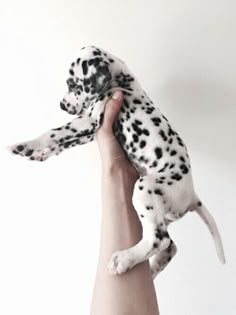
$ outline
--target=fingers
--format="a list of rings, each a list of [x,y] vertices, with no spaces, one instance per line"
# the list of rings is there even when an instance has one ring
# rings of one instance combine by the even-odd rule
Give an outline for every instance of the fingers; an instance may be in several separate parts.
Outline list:
[[[118,114],[122,104],[123,100],[123,95],[121,91],[115,91],[111,98],[107,103],[105,108],[105,112],[103,122],[101,128],[100,128],[102,132],[108,134],[106,135],[111,135],[113,134],[113,130],[112,129],[114,121]]]
[[[126,159],[125,155],[116,138],[113,132],[113,125],[121,107],[123,100],[123,95],[121,91],[116,91],[113,95],[111,99],[107,103],[105,109],[103,121],[102,125],[99,129],[97,133],[97,138],[100,151],[103,163],[109,164],[113,163],[117,160]]]

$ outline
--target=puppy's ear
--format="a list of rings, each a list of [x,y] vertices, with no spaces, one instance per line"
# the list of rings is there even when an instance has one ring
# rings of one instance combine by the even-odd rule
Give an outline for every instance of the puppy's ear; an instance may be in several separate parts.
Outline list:
[[[100,63],[96,68],[95,79],[96,92],[99,94],[104,91],[107,86],[109,86],[109,82],[111,81],[112,76],[110,71],[109,66],[107,63],[103,62],[104,63]]]

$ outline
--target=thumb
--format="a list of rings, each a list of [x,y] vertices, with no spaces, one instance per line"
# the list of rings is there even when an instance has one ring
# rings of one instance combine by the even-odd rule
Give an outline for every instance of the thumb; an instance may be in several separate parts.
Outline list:
[[[106,132],[112,132],[112,129],[114,121],[121,107],[123,99],[123,95],[122,92],[117,90],[118,91],[115,91],[111,98],[107,103],[105,108],[105,112],[103,121],[101,129],[108,131]]]

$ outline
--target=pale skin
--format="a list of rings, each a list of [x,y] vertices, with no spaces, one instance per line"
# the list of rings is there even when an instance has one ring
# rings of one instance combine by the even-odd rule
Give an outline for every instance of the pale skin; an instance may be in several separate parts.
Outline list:
[[[138,177],[138,173],[131,163],[126,157],[115,137],[112,130],[113,123],[119,111],[122,102],[123,96],[121,91],[117,91],[106,105],[105,113],[103,123],[97,134],[97,139],[101,156],[102,166],[102,219],[99,257],[90,313],[92,315],[159,315],[155,290],[151,274],[150,266],[148,261],[138,264],[134,268],[123,274],[118,276],[108,274],[107,266],[111,256],[115,251],[128,248],[139,242],[142,236],[142,228],[135,210],[132,204],[132,199],[134,184]]]

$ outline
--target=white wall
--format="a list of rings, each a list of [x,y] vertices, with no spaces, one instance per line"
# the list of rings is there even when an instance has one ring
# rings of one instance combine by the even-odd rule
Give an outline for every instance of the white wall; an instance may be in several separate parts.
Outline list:
[[[173,123],[187,144],[191,158],[196,189],[216,219],[222,235],[228,264],[222,267],[217,259],[210,235],[203,223],[193,213],[169,228],[171,233],[178,246],[178,254],[168,267],[155,282],[162,315],[210,315],[236,315],[235,284],[236,277],[235,228],[236,215],[235,202],[235,146],[236,94],[235,90],[236,74],[235,1],[192,0],[166,1],[107,1],[44,0],[32,1],[2,0],[0,4],[0,50],[1,110],[0,119],[1,171],[0,250],[0,315],[19,315],[88,314],[97,260],[100,223],[100,163],[96,143],[72,149],[43,163],[35,163],[9,155],[4,146],[35,137],[50,128],[58,126],[72,118],[59,109],[59,102],[65,91],[65,81],[70,63],[76,58],[79,49],[88,44],[97,45],[112,52],[124,60],[137,76],[150,96]]]

